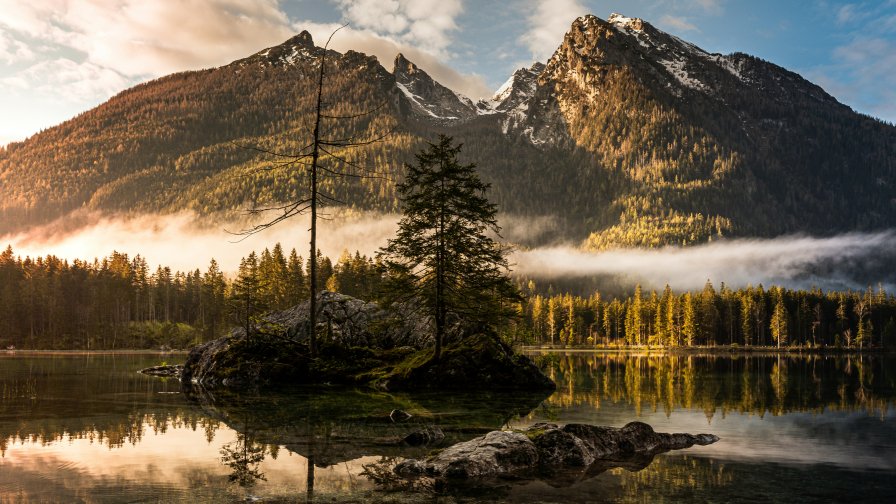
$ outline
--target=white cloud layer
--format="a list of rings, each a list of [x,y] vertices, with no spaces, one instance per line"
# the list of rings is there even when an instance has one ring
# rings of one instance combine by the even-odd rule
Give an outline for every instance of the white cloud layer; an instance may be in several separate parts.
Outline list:
[[[664,15],[659,20],[658,24],[662,27],[668,27],[676,31],[691,31],[700,32],[700,30],[693,24],[688,21],[687,18],[678,16]]]
[[[60,103],[80,102],[92,99],[97,96],[109,96],[123,89],[130,81],[114,70],[89,62],[78,63],[66,58],[58,59],[41,61],[31,66],[14,77],[0,79],[0,89],[8,92],[25,91],[30,95],[39,95],[53,102]]]
[[[340,6],[347,21],[358,28],[387,36],[398,42],[412,46],[441,57],[450,56],[450,47],[452,43],[452,33],[458,29],[456,18],[464,11],[461,0],[336,0],[336,4]]]
[[[8,33],[0,31],[0,63],[13,64],[29,60],[34,57],[33,51],[24,43],[11,37]]]
[[[577,0],[532,0],[528,3],[532,13],[527,17],[529,31],[521,37],[520,41],[528,47],[534,59],[541,61],[547,60],[560,45],[564,36],[569,30],[574,19],[589,13],[588,9]]]
[[[212,258],[216,259],[224,271],[235,271],[241,258],[253,251],[260,251],[279,242],[287,252],[294,247],[298,254],[307,258],[309,254],[309,217],[295,218],[244,239],[227,232],[242,230],[244,225],[234,222],[223,222],[214,226],[198,226],[195,215],[188,213],[162,216],[148,215],[123,219],[98,215],[74,217],[89,223],[73,232],[65,220],[21,234],[0,237],[0,243],[11,245],[17,255],[36,257],[52,254],[62,258],[90,260],[107,256],[114,250],[132,255],[140,254],[152,265],[165,265],[181,271],[204,269]],[[327,228],[318,233],[318,248],[326,255],[336,260],[344,249],[371,255],[394,234],[398,217],[391,215],[370,214],[365,216],[337,217],[323,225]]]
[[[260,47],[284,40],[292,34],[287,17],[280,9],[278,0],[190,0],[168,1],[116,0],[52,0],[21,2],[14,0],[0,0],[1,24],[39,40],[60,45],[83,53],[90,62],[130,76],[157,75],[227,63],[237,54],[245,55],[257,51]]]
[[[708,278],[718,286],[721,281],[734,288],[759,283],[808,288],[816,286],[826,289],[862,289],[868,285],[861,276],[870,272],[874,277],[873,282],[882,281],[892,290],[893,277],[882,278],[874,267],[892,263],[896,246],[896,231],[871,234],[855,233],[823,238],[793,236],[759,240],[732,240],[685,248],[671,247],[653,250],[631,249],[591,253],[572,247],[546,247],[514,252],[510,259],[515,274],[538,279],[613,277],[625,285],[640,283],[646,287],[660,289],[667,283],[676,290],[701,289]],[[301,256],[308,257],[308,217],[293,219],[236,243],[239,237],[225,232],[243,229],[239,223],[221,221],[213,226],[197,226],[195,215],[184,213],[164,216],[149,215],[124,219],[90,215],[62,221],[13,236],[0,236],[0,249],[10,244],[18,255],[42,256],[51,254],[70,259],[89,259],[107,256],[114,250],[132,255],[142,254],[151,265],[162,264],[182,271],[204,268],[214,257],[225,271],[234,271],[242,257],[280,242],[287,251],[294,247]],[[346,249],[371,256],[393,236],[397,227],[398,215],[369,213],[364,215],[338,216],[321,224],[319,248],[334,260]],[[552,225],[551,219],[545,217],[533,219],[502,215],[499,219],[509,240],[546,233]],[[76,230],[72,229],[72,222],[82,223]]]

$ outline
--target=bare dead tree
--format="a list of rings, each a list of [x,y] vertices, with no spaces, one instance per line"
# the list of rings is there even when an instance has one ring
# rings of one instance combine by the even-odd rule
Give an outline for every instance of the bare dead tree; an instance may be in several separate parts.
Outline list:
[[[258,233],[294,216],[310,214],[310,275],[309,288],[310,292],[309,323],[309,349],[311,357],[316,357],[318,352],[316,331],[317,321],[318,266],[317,261],[317,223],[319,216],[319,206],[324,202],[335,204],[344,203],[332,196],[321,192],[319,186],[320,176],[359,178],[388,178],[372,168],[363,166],[338,153],[336,149],[350,149],[379,142],[392,133],[391,130],[371,138],[360,139],[355,135],[339,138],[323,138],[322,123],[326,120],[355,120],[375,113],[384,108],[385,103],[371,110],[349,115],[325,114],[324,89],[328,46],[336,33],[348,24],[339,27],[331,33],[320,54],[316,86],[316,98],[314,110],[314,120],[311,142],[295,153],[276,152],[255,146],[240,146],[271,156],[276,159],[269,167],[259,168],[266,171],[299,167],[307,168],[310,181],[307,197],[281,204],[247,210],[250,216],[264,215],[273,212],[278,213],[273,218],[236,233],[245,237]],[[348,168],[328,167],[322,162],[326,157]]]

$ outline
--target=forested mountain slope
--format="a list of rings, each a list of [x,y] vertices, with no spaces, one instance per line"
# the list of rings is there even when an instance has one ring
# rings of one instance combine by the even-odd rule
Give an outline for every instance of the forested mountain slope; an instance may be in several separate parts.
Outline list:
[[[401,177],[402,163],[437,133],[447,133],[465,143],[463,157],[478,164],[484,179],[492,183],[491,196],[505,213],[557,217],[559,235],[594,248],[698,243],[721,236],[768,236],[800,232],[818,234],[890,228],[896,220],[896,127],[856,113],[798,75],[752,56],[709,54],[638,19],[612,15],[607,22],[590,15],[576,20],[550,61],[517,71],[492,99],[476,103],[438,83],[400,54],[391,73],[369,55],[329,51],[325,95],[328,115],[360,117],[325,120],[325,135],[332,138],[383,139],[360,147],[336,152],[368,170],[369,178],[326,178],[323,191],[346,206],[368,210],[396,211],[394,184]],[[305,32],[286,42],[220,68],[171,75],[128,89],[96,108],[0,151],[0,234],[19,231],[82,209],[111,213],[194,211],[201,215],[215,215],[297,198],[305,186],[302,166],[279,166],[280,158],[263,151],[294,154],[309,142],[318,61],[322,52]],[[335,158],[327,161],[332,169],[347,169]]]

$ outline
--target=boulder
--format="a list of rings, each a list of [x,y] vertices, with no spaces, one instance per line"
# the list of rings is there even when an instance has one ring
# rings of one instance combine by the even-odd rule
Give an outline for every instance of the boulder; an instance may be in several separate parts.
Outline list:
[[[308,325],[309,303],[305,302],[289,310],[273,313],[258,324],[258,330],[247,339],[242,328],[234,329],[230,335],[195,347],[189,353],[181,378],[184,383],[206,387],[247,388],[271,386],[320,384],[370,386],[388,391],[477,390],[483,387],[496,390],[554,391],[555,386],[528,357],[517,354],[494,333],[485,328],[472,333],[459,322],[453,323],[440,359],[435,361],[430,343],[431,333],[424,318],[404,313],[400,307],[386,312],[374,304],[336,293],[322,292],[319,296],[321,314],[318,318],[319,352],[316,358],[310,358]]]
[[[139,370],[139,373],[159,377],[174,377],[179,379],[183,373],[184,365],[161,365],[159,366],[153,366]]]
[[[405,346],[420,349],[430,345],[432,341],[430,322],[426,317],[422,317],[407,307],[397,307],[391,310],[384,310],[375,303],[365,301],[335,292],[323,291],[318,294],[317,303],[317,333],[324,342],[329,342],[336,345],[385,349]],[[267,315],[262,324],[265,328],[291,340],[304,344],[309,340],[310,302],[306,301],[289,309]],[[242,336],[245,331],[241,328],[235,328],[233,335]]]
[[[718,441],[719,437],[709,434],[671,434],[655,432],[651,426],[641,422],[632,422],[621,428],[595,426],[583,424],[568,424],[564,426],[542,423],[534,425],[523,431],[494,431],[472,440],[456,444],[421,460],[408,459],[395,466],[394,473],[405,478],[431,477],[440,483],[513,477],[517,478],[538,477],[565,470],[587,471],[591,466],[601,462],[603,468],[615,465],[624,465],[624,461],[634,458],[642,459],[665,451],[688,448],[694,445],[707,445]]]
[[[439,443],[445,439],[445,434],[439,427],[432,425],[427,425],[405,436],[402,441],[410,446],[424,446],[433,445]]]
[[[494,390],[509,390],[553,391],[556,385],[526,356],[517,354],[494,333],[480,332],[444,347],[440,360],[432,360],[432,349],[427,349],[419,352],[395,367],[375,383],[379,389],[389,391],[454,390],[475,390],[484,387]]]
[[[211,389],[220,387],[236,389],[254,388],[259,386],[301,384],[306,383],[314,376],[311,361],[306,347],[287,340],[257,335],[249,340],[241,336],[230,335],[191,348],[184,365],[181,381],[185,384],[191,384]]]
[[[501,431],[492,431],[485,435],[469,441],[458,443],[441,451],[436,455],[424,461],[408,460],[399,463],[395,468],[395,472],[401,476],[410,477],[423,475],[456,479],[466,479],[487,477],[524,472],[537,466],[539,458],[538,449],[525,434],[517,432]]]

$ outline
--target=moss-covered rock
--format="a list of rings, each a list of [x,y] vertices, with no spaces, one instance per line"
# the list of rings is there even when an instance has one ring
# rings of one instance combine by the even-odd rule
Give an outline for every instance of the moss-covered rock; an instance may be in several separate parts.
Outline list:
[[[529,358],[516,353],[495,334],[479,333],[444,347],[440,360],[434,360],[432,349],[425,349],[414,353],[375,381],[377,387],[388,391],[437,390],[473,390],[483,387],[500,390],[512,389],[523,390],[554,390],[555,384],[541,372]]]
[[[188,357],[181,377],[183,381],[209,388],[238,388],[326,384],[371,387],[389,391],[470,390],[476,389],[551,391],[556,387],[528,357],[517,354],[494,333],[480,332],[467,337],[456,335],[445,347],[439,360],[433,360],[433,350],[423,345],[428,337],[409,335],[410,329],[422,324],[407,323],[408,317],[390,315],[372,304],[342,295],[324,292],[319,296],[327,322],[317,332],[322,335],[319,352],[315,358],[310,358],[307,330],[307,303],[290,310],[273,314],[262,325],[265,330],[247,338],[241,329],[236,329],[228,336],[194,347]],[[406,321],[395,325],[397,319]],[[414,343],[400,346],[400,342]]]
[[[191,383],[209,388],[225,387],[230,388],[242,388],[282,383],[302,383],[310,374],[310,361],[307,350],[301,345],[282,340],[275,342],[268,338],[255,338],[251,340],[237,336],[227,336],[194,347],[188,355],[181,378],[184,383]]]

